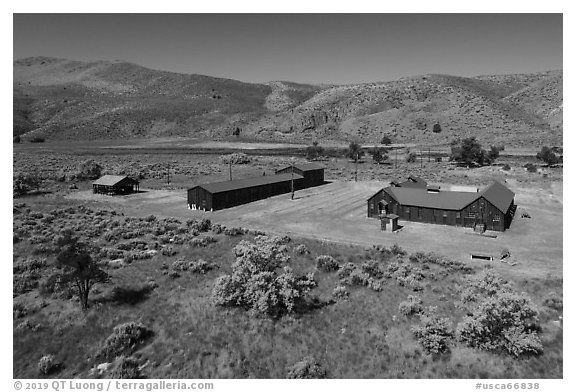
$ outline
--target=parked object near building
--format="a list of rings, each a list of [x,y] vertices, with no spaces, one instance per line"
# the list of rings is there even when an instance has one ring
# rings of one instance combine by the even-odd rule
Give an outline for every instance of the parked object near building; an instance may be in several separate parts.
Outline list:
[[[388,226],[392,232],[397,231],[399,228],[398,222],[399,216],[394,214],[387,214],[385,215],[381,215],[380,217],[381,225],[381,229],[382,231],[386,231]]]
[[[139,182],[131,177],[125,176],[105,175],[93,182],[93,193],[97,193],[111,195],[123,194],[127,194],[139,191]]]
[[[423,187],[390,186],[382,189],[368,199],[368,217],[378,218],[383,215],[390,214],[396,214],[403,220],[426,223],[451,225],[476,228],[481,227],[487,230],[504,231],[510,226],[516,207],[514,203],[514,193],[498,181],[494,181],[491,185],[479,192],[442,191],[439,187],[428,186],[427,184]]]

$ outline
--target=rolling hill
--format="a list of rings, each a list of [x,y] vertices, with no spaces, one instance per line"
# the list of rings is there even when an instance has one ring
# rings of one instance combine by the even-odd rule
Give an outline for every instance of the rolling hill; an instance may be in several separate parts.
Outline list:
[[[356,140],[366,143],[377,143],[386,133],[396,142],[412,142],[442,144],[457,138],[473,136],[486,143],[528,146],[547,144],[562,145],[562,70],[530,74],[483,76],[471,78],[431,74],[387,82],[337,86],[310,85],[281,81],[258,84],[193,74],[181,74],[148,69],[134,64],[118,61],[83,62],[43,57],[33,57],[14,61],[14,133],[25,138],[40,134],[50,140],[85,140],[172,136],[197,137],[201,139],[227,139],[240,128],[243,137],[266,141],[309,142],[316,139],[344,141]],[[440,124],[441,132],[433,132],[434,124]]]

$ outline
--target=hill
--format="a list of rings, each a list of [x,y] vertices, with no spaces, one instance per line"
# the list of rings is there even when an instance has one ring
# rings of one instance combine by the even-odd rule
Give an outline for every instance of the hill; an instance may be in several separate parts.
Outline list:
[[[388,82],[338,86],[319,86],[280,81],[258,84],[193,74],[181,74],[148,69],[134,64],[118,61],[81,62],[54,58],[36,57],[14,61],[14,133],[27,136],[40,135],[57,140],[83,140],[170,136],[197,137],[207,139],[227,139],[240,128],[242,135],[251,139],[271,141],[309,142],[316,139],[376,143],[387,133],[395,142],[447,143],[455,138],[475,136],[483,142],[521,145],[562,144],[562,70],[531,74],[484,76],[468,78],[445,75],[425,75]],[[441,132],[433,132],[434,124],[440,124]]]

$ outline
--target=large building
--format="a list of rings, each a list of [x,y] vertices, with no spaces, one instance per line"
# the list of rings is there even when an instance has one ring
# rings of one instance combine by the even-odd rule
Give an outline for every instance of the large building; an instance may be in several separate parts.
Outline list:
[[[514,193],[498,181],[494,181],[491,185],[480,191],[473,192],[467,191],[443,191],[437,186],[428,185],[415,187],[402,185],[403,183],[394,182],[389,186],[382,189],[368,199],[368,217],[376,218],[388,214],[396,214],[402,220],[427,223],[451,225],[475,228],[479,225],[488,230],[504,231],[510,226],[515,210]]]
[[[187,198],[188,208],[196,210],[213,211],[233,207],[274,196],[291,192],[293,180],[294,189],[303,189],[302,183],[304,177],[295,173],[256,177],[198,185],[188,190],[188,194]]]
[[[293,166],[291,165],[283,168],[276,171],[276,174],[288,174],[293,172],[302,176],[303,180],[298,185],[302,187],[301,189],[312,187],[324,184],[324,168],[318,164],[312,163],[307,163],[305,164],[296,164]]]

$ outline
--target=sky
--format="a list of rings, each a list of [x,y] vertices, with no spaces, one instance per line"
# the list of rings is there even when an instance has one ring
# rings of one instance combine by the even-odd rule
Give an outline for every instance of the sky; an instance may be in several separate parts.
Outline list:
[[[149,68],[182,73],[194,73],[235,79],[247,82],[262,82],[281,80],[308,83],[342,84],[385,81],[429,73],[441,73],[462,76],[536,72],[563,68],[562,37],[562,14],[13,14],[13,59],[34,56],[59,57],[82,61],[115,60],[129,61]]]

